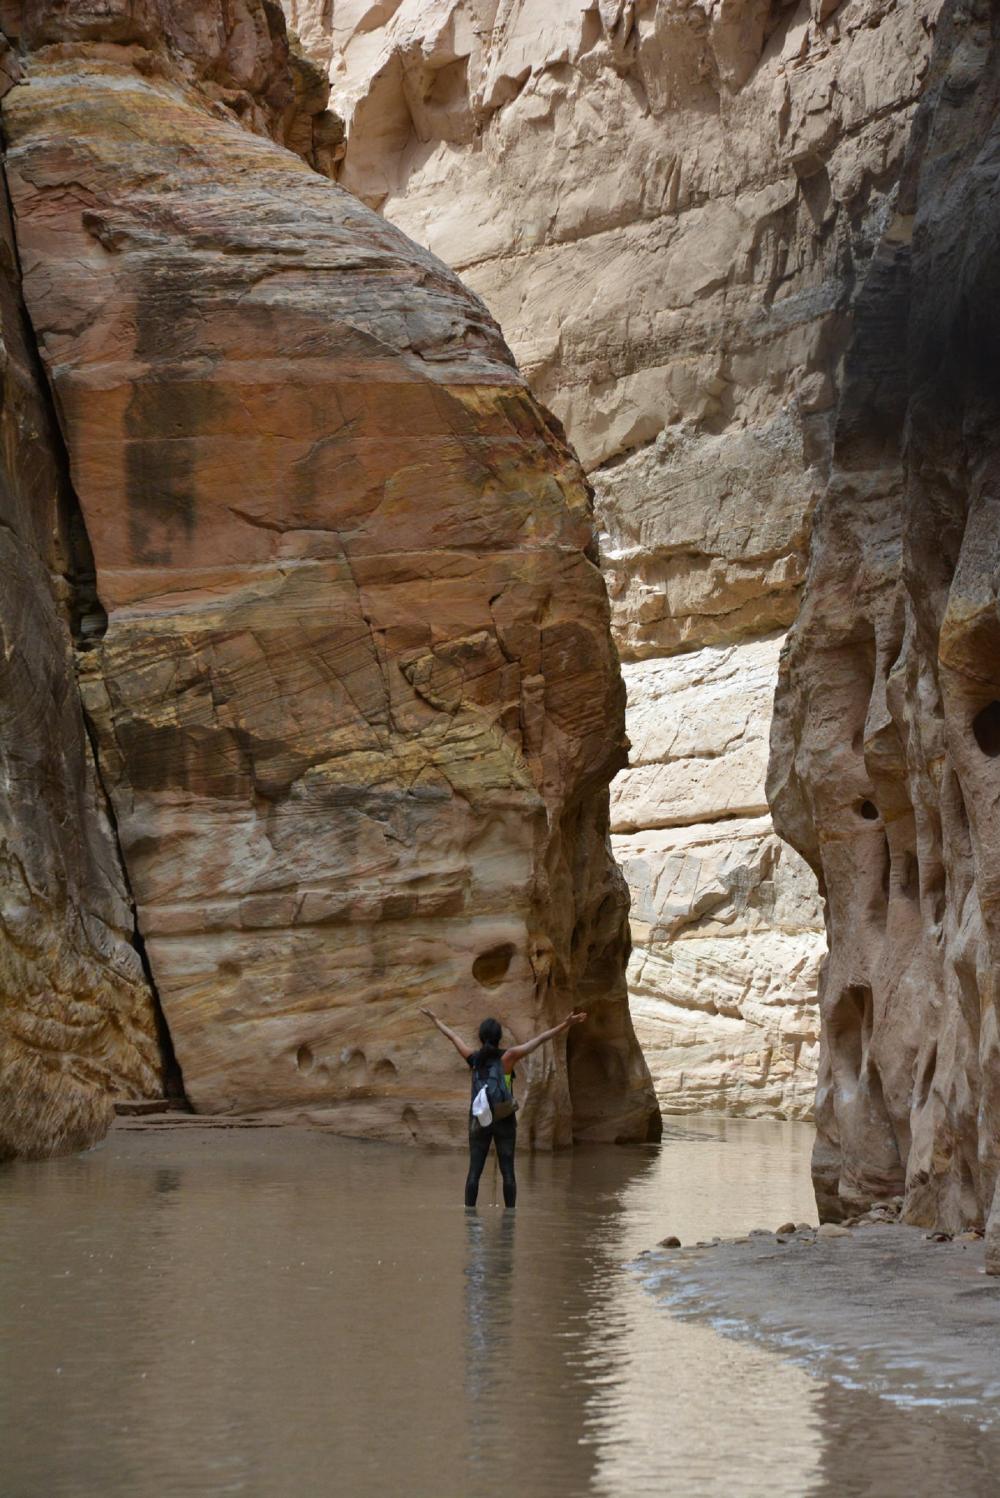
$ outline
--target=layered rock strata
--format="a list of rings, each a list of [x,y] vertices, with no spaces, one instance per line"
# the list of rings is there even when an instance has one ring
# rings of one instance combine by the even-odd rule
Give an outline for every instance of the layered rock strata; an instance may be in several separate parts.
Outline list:
[[[327,175],[333,172],[343,133],[342,121],[328,109],[329,84],[322,69],[289,40],[279,0],[113,0],[0,0],[0,30],[21,54],[42,48],[72,46],[98,50],[110,45],[132,49],[128,57],[139,70],[168,73],[182,86],[195,88],[202,103],[220,117],[280,141]]]
[[[492,318],[443,265],[263,132],[285,130],[274,5],[175,5],[164,0],[94,6],[80,2],[28,9],[21,28],[31,80],[3,103],[7,158],[27,306],[60,413],[73,482],[92,547],[107,630],[82,662],[82,685],[148,958],[190,1101],[198,1112],[294,1107],[354,1133],[432,1141],[461,1134],[468,1081],[418,1010],[428,1002],[465,1030],[492,1011],[519,1037],[579,1004],[590,1012],[569,1048],[547,1047],[526,1070],[521,1130],[540,1147],[586,1138],[646,1138],[659,1117],[626,1004],[627,896],[608,844],[608,781],[624,759],[623,692],[591,527],[589,489],[557,426],[525,390]]]
[[[1000,1052],[997,975],[1000,971],[1000,673],[1000,510],[997,500],[1000,330],[1000,6],[980,0],[946,6],[926,101],[915,125],[901,195],[863,287],[838,424],[831,483],[817,513],[805,602],[782,666],[770,780],[778,826],[818,871],[827,899],[831,955],[822,986],[823,1039],[814,1176],[823,1215],[834,1217],[903,1190],[907,1220],[953,1230],[989,1219],[988,1264],[1000,1272]]]
[[[162,1092],[153,1002],[133,936],[134,922],[84,724],[74,674],[71,628],[81,638],[95,618],[87,591],[87,551],[73,512],[60,462],[60,447],[20,297],[19,274],[6,191],[0,182],[0,576],[0,1039],[0,1157],[39,1157],[88,1146],[104,1135],[112,1115],[113,1098]],[[9,53],[2,60],[7,87],[20,71]]]
[[[670,659],[626,664],[624,671],[630,703],[631,764],[615,781],[616,850],[632,894],[631,927],[635,950],[629,972],[631,1009],[663,1106],[674,1114],[725,1106],[728,1111],[804,1118],[812,1112],[818,1032],[814,1008],[821,944],[802,940],[816,922],[816,881],[796,853],[774,836],[764,793],[770,713],[780,636],[735,645],[706,647]]]
[[[533,389],[562,419],[593,480],[616,634],[630,683],[629,736],[641,747],[639,768],[612,793],[616,848],[629,874],[636,917],[631,982],[637,1025],[665,1105],[799,1114],[807,1109],[816,1071],[815,974],[823,951],[822,912],[807,869],[789,849],[779,854],[767,816],[762,772],[778,634],[796,617],[811,515],[825,479],[837,370],[849,334],[851,301],[892,199],[941,0],[701,0],[389,0],[284,0],[293,24],[333,79],[333,104],[347,126],[338,178],[462,272],[498,318]],[[704,762],[696,797],[670,744],[689,736],[690,704],[705,700],[690,760]],[[729,731],[729,711],[742,723],[752,699],[750,730]]]

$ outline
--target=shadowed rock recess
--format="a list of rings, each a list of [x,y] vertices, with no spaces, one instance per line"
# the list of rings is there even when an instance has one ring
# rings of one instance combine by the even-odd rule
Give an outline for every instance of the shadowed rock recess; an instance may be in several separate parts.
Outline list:
[[[862,290],[838,423],[831,481],[817,513],[805,602],[783,661],[775,720],[770,788],[778,826],[817,870],[827,897],[830,956],[822,987],[823,1042],[814,1173],[823,1216],[833,1217],[904,1189],[908,1221],[953,1230],[988,1219],[987,1265],[1000,1273],[1000,731],[1000,321],[1000,5],[967,0],[944,9],[926,98],[914,126],[901,192]]]
[[[665,1110],[808,1115],[814,1094],[819,1028],[814,998],[825,940],[815,881],[801,859],[773,834],[764,788],[770,711],[782,635],[798,611],[812,511],[826,480],[838,369],[849,336],[851,303],[892,204],[940,0],[320,0],[284,0],[291,25],[332,79],[332,102],[345,121],[337,177],[461,272],[497,316],[535,393],[558,414],[594,483],[602,556],[612,600],[612,627],[625,664],[632,763],[612,787],[613,844],[631,887],[634,949],[629,976],[635,1024]]]
[[[539,1051],[521,1080],[523,1135],[541,1148],[582,1138],[647,1139],[659,1115],[626,1007],[627,892],[609,851],[607,782],[624,761],[624,695],[592,533],[590,490],[557,425],[526,391],[492,317],[443,265],[315,170],[337,128],[314,72],[289,60],[281,11],[269,0],[126,0],[29,4],[0,8],[26,77],[2,102],[7,168],[26,305],[68,454],[69,478],[93,555],[100,612],[76,667],[149,967],[190,1102],[199,1113],[289,1108],[355,1134],[426,1141],[460,1137],[468,1082],[417,1008],[429,1002],[464,1029],[492,1011],[520,1038],[579,1004],[591,1013],[570,1044]],[[109,928],[124,929],[126,908],[87,758],[64,626],[20,633],[24,695],[33,702],[57,667],[70,727],[42,724],[62,752],[75,743],[77,795],[60,837],[102,839]],[[44,588],[45,510],[26,521],[31,605],[56,619]],[[129,1002],[152,1010],[134,948],[126,947]],[[32,1008],[15,975],[4,993],[4,1020]],[[62,1048],[59,1065],[76,1066],[71,1039],[28,1034],[23,1044]],[[107,1026],[119,1025],[120,994],[104,1005]]]

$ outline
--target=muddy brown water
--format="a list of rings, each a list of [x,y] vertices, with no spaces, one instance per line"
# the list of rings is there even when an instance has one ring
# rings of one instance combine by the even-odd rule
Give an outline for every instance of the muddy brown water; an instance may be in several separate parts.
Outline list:
[[[496,1188],[491,1163],[475,1215],[461,1207],[462,1158],[359,1143],[296,1129],[122,1129],[85,1157],[0,1171],[0,1493],[5,1498],[167,1498],[186,1496],[481,1498],[508,1490],[525,1498],[826,1495],[996,1492],[995,1452],[973,1428],[931,1410],[907,1411],[812,1375],[767,1350],[670,1315],[644,1287],[635,1256],[669,1231],[687,1241],[815,1217],[807,1175],[811,1132],[806,1126],[700,1119],[669,1124],[660,1148],[587,1150],[519,1161],[520,1197],[516,1215],[490,1205]]]

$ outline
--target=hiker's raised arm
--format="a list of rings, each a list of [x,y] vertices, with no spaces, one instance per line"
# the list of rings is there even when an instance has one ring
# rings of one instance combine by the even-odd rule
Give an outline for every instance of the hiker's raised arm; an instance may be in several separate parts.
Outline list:
[[[572,1025],[583,1023],[587,1018],[586,1012],[574,1011],[557,1025],[537,1035],[525,1043],[512,1047],[505,1051],[503,1058],[503,1065],[505,1071],[517,1062],[533,1052],[543,1044],[568,1030]]]
[[[436,1014],[428,1007],[424,1007],[419,1011],[428,1018],[436,1027],[455,1047],[464,1060],[474,1053],[473,1048],[468,1046],[458,1034],[438,1018]]]

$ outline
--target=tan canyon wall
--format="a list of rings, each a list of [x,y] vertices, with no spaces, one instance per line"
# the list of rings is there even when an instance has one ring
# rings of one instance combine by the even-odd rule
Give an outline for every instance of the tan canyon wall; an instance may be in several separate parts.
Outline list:
[[[16,627],[14,685],[28,704],[3,720],[4,747],[24,785],[15,831],[36,844],[38,874],[3,832],[32,913],[4,904],[3,935],[28,966],[52,924],[42,902],[61,900],[91,945],[74,969],[4,972],[3,1017],[40,1065],[81,1070],[72,1035],[52,1028],[64,999],[75,1020],[88,994],[116,1035],[152,1009],[135,948],[124,945],[130,902],[189,1101],[201,1113],[287,1109],[346,1132],[418,1141],[461,1139],[469,1086],[464,1068],[417,1011],[429,1002],[467,1032],[491,1011],[519,1038],[584,1006],[588,1023],[532,1058],[520,1080],[525,1141],[545,1148],[577,1137],[647,1139],[660,1118],[626,1004],[627,894],[609,848],[607,783],[624,761],[624,697],[583,473],[556,427],[528,392],[489,313],[445,266],[316,170],[339,132],[316,69],[289,56],[281,10],[269,0],[29,0],[0,9],[22,76],[3,101],[5,160],[17,241],[4,266],[16,291],[20,265],[30,350],[46,380],[35,462],[42,470],[14,537],[38,631]],[[77,668],[47,580],[53,495],[59,482],[93,560],[95,598]],[[80,710],[82,700],[115,821],[116,851],[99,803]],[[154,1087],[151,1064],[122,1063],[105,1090]],[[22,772],[18,738],[38,720],[39,746]]]
[[[112,1095],[139,1096],[162,1091],[153,1002],[134,939],[134,918],[80,706],[74,670],[74,634],[82,647],[95,620],[91,562],[65,477],[63,457],[20,293],[19,270],[6,191],[0,183],[0,567],[0,1133],[0,1159],[84,1147],[105,1132],[112,1114]],[[6,49],[0,61],[3,87],[11,87],[21,68]]]
[[[946,6],[926,97],[913,130],[902,190],[862,289],[838,423],[830,484],[817,513],[804,606],[791,638],[778,693],[771,786],[779,826],[817,869],[827,896],[832,951],[822,987],[823,1041],[814,1172],[822,1212],[835,1218],[880,1197],[904,1192],[908,1220],[951,1230],[988,1223],[988,1266],[1000,1273],[1000,666],[1000,5],[984,0]]]
[[[827,477],[837,374],[849,334],[852,299],[891,209],[941,0],[492,0],[284,0],[291,24],[332,80],[331,106],[344,118],[345,138],[336,151],[338,179],[460,271],[496,315],[534,391],[562,420],[595,488],[602,557],[628,692],[632,763],[612,787],[613,842],[632,892],[631,1009],[665,1109],[681,1112],[706,1107],[804,1117],[811,1109],[818,1049],[817,980],[825,943],[816,883],[806,865],[771,829],[764,786],[771,704],[782,637],[798,610],[812,512]]]

